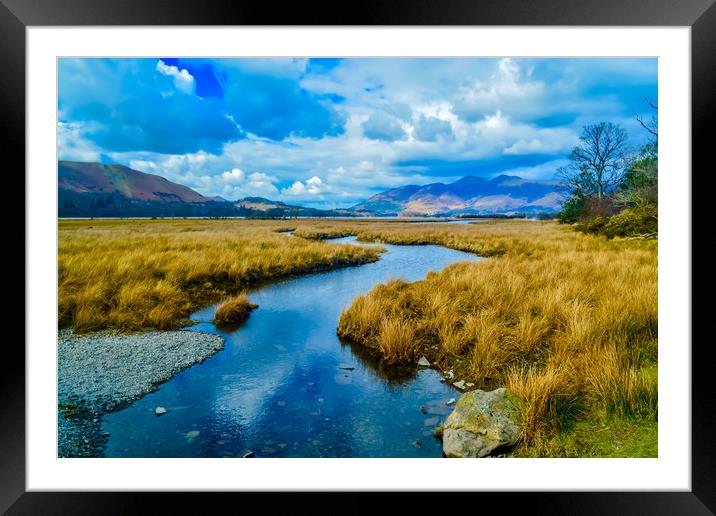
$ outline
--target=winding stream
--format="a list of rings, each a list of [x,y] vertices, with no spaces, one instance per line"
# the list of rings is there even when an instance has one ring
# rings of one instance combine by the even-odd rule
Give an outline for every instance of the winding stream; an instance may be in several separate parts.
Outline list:
[[[249,298],[259,305],[244,326],[231,333],[220,332],[211,322],[215,306],[208,307],[191,315],[199,323],[186,330],[216,333],[225,337],[225,349],[200,364],[188,368],[124,410],[104,415],[103,430],[109,434],[105,457],[241,457],[250,450],[257,457],[441,457],[441,444],[432,433],[452,409],[444,403],[460,393],[440,379],[440,375],[431,369],[384,370],[378,359],[362,347],[342,343],[335,334],[339,316],[355,297],[392,278],[415,281],[454,262],[481,260],[475,255],[438,246],[406,246],[384,245],[387,250],[377,262],[284,280],[251,293]],[[361,245],[352,236],[331,241]],[[153,413],[157,405],[169,410],[159,418]]]

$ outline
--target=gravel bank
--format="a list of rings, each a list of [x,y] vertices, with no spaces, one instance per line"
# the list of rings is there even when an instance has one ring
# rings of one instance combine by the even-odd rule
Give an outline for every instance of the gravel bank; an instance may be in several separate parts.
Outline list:
[[[182,369],[201,362],[223,348],[223,338],[213,334],[185,331],[154,332],[126,335],[103,332],[83,336],[76,335],[70,330],[61,330],[58,335],[58,455],[62,457],[100,456],[107,436],[101,434],[100,418],[103,413],[119,410],[151,391]]]

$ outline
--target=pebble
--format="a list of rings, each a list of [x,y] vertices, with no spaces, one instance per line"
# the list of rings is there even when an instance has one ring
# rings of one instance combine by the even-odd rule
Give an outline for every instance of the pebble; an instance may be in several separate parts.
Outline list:
[[[445,405],[450,406],[456,403],[456,399],[454,398],[450,398],[445,404]]]
[[[87,452],[76,445],[82,444],[86,438],[93,449],[105,439],[98,424],[101,415],[130,403],[155,390],[157,386],[185,368],[201,362],[224,347],[223,338],[216,335],[193,331],[155,331],[138,334],[116,334],[106,331],[77,335],[70,329],[63,329],[58,332],[58,404],[74,403],[82,399],[82,407],[88,415],[87,424],[71,423],[58,425],[58,455],[65,457],[87,456]]]

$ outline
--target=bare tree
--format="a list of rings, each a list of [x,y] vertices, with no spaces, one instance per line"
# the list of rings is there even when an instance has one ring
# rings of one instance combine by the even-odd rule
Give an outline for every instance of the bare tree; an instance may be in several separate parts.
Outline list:
[[[646,121],[641,117],[637,114],[636,119],[644,129],[650,133],[654,138],[654,142],[658,144],[658,118],[656,114],[658,111],[658,107],[648,99],[645,99],[645,101],[651,109],[655,112],[649,121]]]
[[[563,184],[574,192],[584,195],[596,195],[599,201],[614,187],[619,184],[624,172],[627,153],[627,132],[617,124],[603,122],[595,125],[585,126],[580,137],[580,142],[572,151],[569,156],[570,164],[557,170]]]

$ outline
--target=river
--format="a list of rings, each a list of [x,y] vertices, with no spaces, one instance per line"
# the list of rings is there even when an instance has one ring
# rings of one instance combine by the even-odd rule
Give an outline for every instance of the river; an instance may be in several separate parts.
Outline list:
[[[221,332],[211,323],[215,306],[208,307],[191,315],[197,324],[185,330],[209,332],[224,336],[226,348],[200,364],[188,368],[124,410],[103,416],[103,430],[109,434],[105,457],[240,457],[251,451],[255,457],[441,457],[442,447],[432,433],[452,410],[445,402],[461,394],[447,383],[441,383],[439,373],[431,369],[396,369],[382,367],[379,360],[364,348],[340,342],[336,334],[339,315],[355,297],[392,278],[416,281],[455,262],[481,260],[475,255],[438,246],[406,246],[384,245],[387,250],[377,262],[288,279],[250,293],[250,299],[259,305],[244,326],[230,333]],[[330,241],[360,245],[352,236]],[[169,411],[158,418],[153,412],[158,405]]]

